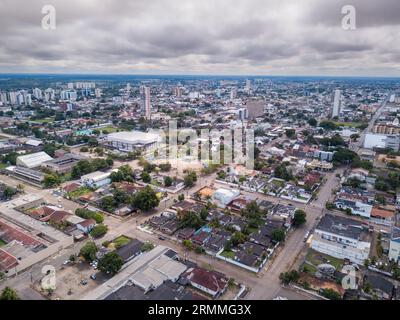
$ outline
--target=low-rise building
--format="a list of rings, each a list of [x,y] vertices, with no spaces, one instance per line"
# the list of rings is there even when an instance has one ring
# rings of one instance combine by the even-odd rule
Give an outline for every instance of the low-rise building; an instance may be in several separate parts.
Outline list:
[[[392,261],[400,262],[399,257],[400,259],[400,228],[396,227],[393,227],[392,229],[390,241],[389,254],[389,259],[394,260]]]
[[[315,250],[334,257],[342,259],[347,259],[358,264],[363,264],[366,259],[368,259],[371,243],[371,238],[367,231],[364,230],[361,222],[345,217],[337,216],[330,214],[326,214],[320,221],[315,230],[310,247]]]
[[[91,188],[99,188],[106,185],[111,183],[111,179],[110,178],[111,172],[106,172],[97,171],[90,173],[81,177],[81,183]]]

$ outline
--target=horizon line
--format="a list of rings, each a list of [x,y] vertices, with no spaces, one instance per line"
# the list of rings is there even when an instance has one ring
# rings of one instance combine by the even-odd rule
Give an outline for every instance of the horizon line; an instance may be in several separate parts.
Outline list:
[[[243,77],[248,77],[255,78],[260,77],[264,78],[273,77],[288,77],[299,78],[303,77],[318,78],[359,78],[396,79],[400,79],[400,75],[398,76],[366,75],[273,75],[231,74],[191,74],[193,73],[181,74],[168,73],[152,74],[141,73],[135,74],[113,73],[78,73],[70,72],[72,73],[54,72],[0,72],[0,76],[9,75],[33,75],[37,75],[70,76],[133,76],[137,77],[139,76],[143,76],[150,77],[148,76],[178,77]]]

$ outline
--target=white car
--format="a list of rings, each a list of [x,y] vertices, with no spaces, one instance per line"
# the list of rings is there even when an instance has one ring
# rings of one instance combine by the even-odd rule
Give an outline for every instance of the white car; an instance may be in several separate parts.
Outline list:
[[[66,265],[70,263],[70,260],[65,260],[67,261],[64,261],[63,265]]]

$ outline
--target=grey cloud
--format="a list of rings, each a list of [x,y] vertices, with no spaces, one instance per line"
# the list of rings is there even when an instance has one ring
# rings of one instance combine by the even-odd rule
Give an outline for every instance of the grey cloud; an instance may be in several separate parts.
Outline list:
[[[352,0],[357,9],[357,21],[359,29],[347,33],[340,26],[341,15],[340,8],[349,1],[299,0],[274,1],[270,0],[201,0],[135,0],[103,1],[89,0],[51,1],[57,11],[57,29],[53,31],[43,31],[40,26],[42,17],[40,10],[47,0],[0,0],[0,72],[19,71],[24,70],[42,72],[47,70],[51,72],[70,70],[74,71],[130,73],[139,72],[223,73],[242,74],[250,73],[289,74],[362,72],[367,74],[369,63],[371,72],[388,72],[396,75],[400,74],[397,64],[399,60],[400,44],[399,40],[400,28],[397,14],[400,10],[400,1],[392,0],[380,1],[380,6],[373,5],[378,1],[366,0]],[[394,66],[390,69],[387,65],[392,62]]]

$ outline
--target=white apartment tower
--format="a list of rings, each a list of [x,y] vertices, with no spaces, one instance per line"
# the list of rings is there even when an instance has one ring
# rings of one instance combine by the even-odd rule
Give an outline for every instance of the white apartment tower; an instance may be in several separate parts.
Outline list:
[[[335,90],[334,93],[333,105],[332,112],[332,118],[337,117],[339,116],[341,108],[341,91],[339,90]]]
[[[150,120],[151,118],[151,108],[150,91],[150,87],[145,86],[143,89],[143,109],[144,115],[147,120]]]

